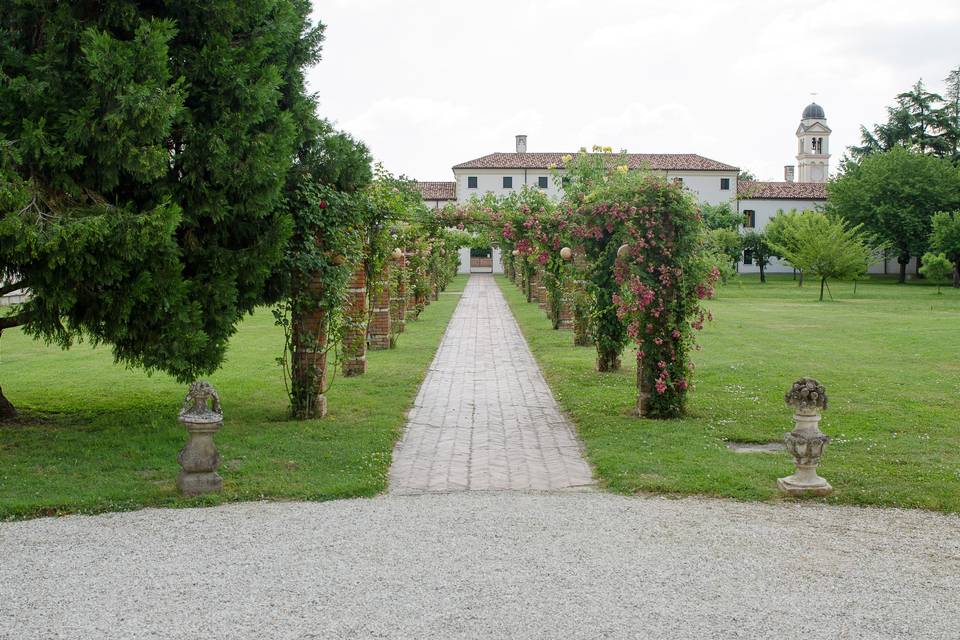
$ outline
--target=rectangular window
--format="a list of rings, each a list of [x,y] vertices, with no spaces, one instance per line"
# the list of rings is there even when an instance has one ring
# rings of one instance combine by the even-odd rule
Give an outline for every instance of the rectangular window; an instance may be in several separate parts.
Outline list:
[[[681,184],[682,185],[684,181],[683,178],[679,177],[675,177],[674,179],[673,177],[673,182],[677,184]]]
[[[755,210],[744,210],[744,220],[743,224],[744,228],[754,228],[756,220],[755,219]]]
[[[468,176],[467,181],[467,187],[471,189],[476,189],[478,186],[478,178],[475,176]]]
[[[538,187],[542,189],[547,189],[548,187],[548,178],[545,176],[542,176],[538,177]]]
[[[563,187],[569,186],[571,183],[571,178],[567,176],[563,176],[561,179],[561,183]]]
[[[513,187],[513,180],[512,176],[504,176],[503,179],[503,188],[508,189],[512,189]]]
[[[749,250],[745,250],[743,254],[743,263],[746,265],[752,265],[753,263],[752,252]]]
[[[720,189],[723,190],[729,190],[730,188],[730,179],[728,178],[721,178],[720,181]]]

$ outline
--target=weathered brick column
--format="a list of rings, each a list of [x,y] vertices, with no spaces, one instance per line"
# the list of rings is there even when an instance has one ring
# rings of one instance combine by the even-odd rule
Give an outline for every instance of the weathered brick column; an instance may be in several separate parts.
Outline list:
[[[368,331],[369,339],[369,346],[371,350],[382,350],[390,348],[391,336],[391,295],[390,262],[388,261],[385,265],[377,282],[372,285],[371,300],[371,319]]]
[[[345,376],[355,376],[365,374],[366,360],[366,278],[365,263],[361,263],[353,273],[348,284],[346,308],[346,317],[347,327],[344,333],[343,344],[343,372]]]
[[[539,299],[538,295],[539,275],[536,269],[531,269],[528,281],[526,283],[526,298],[528,303],[536,301]]]
[[[547,289],[544,283],[544,276],[542,272],[538,276],[538,282],[536,292],[536,298],[540,309],[545,311],[548,309],[547,304]]]
[[[402,255],[392,258],[393,265],[392,270],[395,278],[392,282],[390,303],[391,323],[391,327],[393,332],[398,334],[403,332],[405,328],[407,308],[407,292],[406,279],[404,276],[404,270],[406,267],[406,258]]]
[[[557,329],[573,329],[573,300],[570,299],[570,294],[564,290],[563,296],[560,299],[560,318],[557,324]]]
[[[293,414],[300,419],[321,418],[327,414],[327,400],[324,394],[327,386],[327,332],[325,311],[313,304],[293,309],[292,317],[291,357],[293,404]],[[315,273],[310,279],[306,289],[312,294],[318,296],[323,292],[323,280]]]

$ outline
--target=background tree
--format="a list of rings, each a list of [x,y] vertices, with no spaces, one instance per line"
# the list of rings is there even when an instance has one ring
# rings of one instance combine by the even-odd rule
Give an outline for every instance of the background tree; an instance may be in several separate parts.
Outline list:
[[[765,270],[768,262],[777,254],[768,242],[766,235],[762,232],[752,231],[748,231],[743,236],[742,243],[744,251],[750,253],[753,261],[758,266],[760,273],[760,282],[765,284]]]
[[[266,299],[265,283],[280,255],[291,226],[282,205],[282,190],[299,135],[293,111],[304,94],[302,68],[318,59],[323,27],[310,25],[307,0],[131,4],[109,11],[99,4],[34,1],[0,4],[4,37],[0,41],[0,148],[3,160],[0,181],[0,271],[15,275],[16,284],[30,288],[31,300],[0,321],[0,330],[21,324],[25,332],[67,348],[78,335],[111,344],[117,361],[167,372],[184,382],[217,369],[239,318]]]
[[[851,279],[863,275],[872,252],[860,235],[861,225],[849,226],[844,220],[831,217],[819,212],[805,212],[789,223],[784,234],[786,241],[784,245],[773,245],[773,250],[799,268],[820,278],[820,300],[823,301],[824,289],[829,279]]]
[[[743,239],[737,231],[727,228],[704,230],[703,240],[706,253],[713,256],[713,260],[721,274],[721,280],[725,285],[728,278],[734,276],[737,272],[737,265],[742,258],[743,244]]]
[[[960,66],[951,71],[945,80],[945,97],[940,119],[945,143],[945,151],[952,159],[955,164],[960,164]]]
[[[788,261],[778,247],[793,246],[792,225],[796,224],[801,214],[795,209],[785,212],[779,209],[774,217],[769,220],[765,226],[764,233],[768,245],[775,254]],[[803,271],[791,263],[794,270],[794,277],[799,270],[799,276],[798,287],[803,285]]]
[[[905,282],[907,264],[912,256],[920,256],[927,250],[933,213],[942,210],[952,210],[960,206],[960,174],[950,162],[933,156],[912,153],[901,147],[890,151],[868,155],[858,162],[849,162],[840,176],[828,185],[827,210],[858,224],[896,251],[900,271],[899,282]]]
[[[926,252],[922,258],[922,265],[920,270],[923,275],[932,282],[936,283],[937,287],[937,295],[941,293],[941,286],[948,278],[953,268],[951,261],[942,253]]]
[[[875,124],[871,129],[861,126],[861,144],[850,147],[854,159],[858,160],[870,154],[879,153],[902,147],[913,152],[924,154],[928,153],[960,162],[958,147],[960,143],[960,68],[951,71],[945,81],[945,94],[941,95],[927,90],[921,79],[910,90],[897,95],[895,105],[887,107],[887,122]]]
[[[731,230],[736,232],[743,223],[744,218],[743,215],[735,211],[728,202],[718,204],[714,205],[706,203],[700,204],[700,211],[705,228],[710,230],[719,229],[724,229]]]
[[[954,288],[960,288],[960,212],[937,212],[932,219],[932,231],[930,241],[930,246],[934,251],[944,253],[947,258],[952,261],[954,266],[953,279]]]
[[[909,91],[897,95],[898,106],[906,115],[907,134],[909,142],[908,148],[913,148],[920,153],[924,154],[929,152],[942,157],[946,154],[947,149],[942,132],[942,109],[943,97],[926,89],[921,78]]]
[[[740,169],[737,179],[739,181],[757,181],[757,177],[752,171],[745,169]]]

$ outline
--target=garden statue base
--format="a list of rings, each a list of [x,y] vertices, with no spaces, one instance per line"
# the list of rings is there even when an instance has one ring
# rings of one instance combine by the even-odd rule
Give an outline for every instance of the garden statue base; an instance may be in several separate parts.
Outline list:
[[[177,457],[182,469],[176,480],[177,487],[184,495],[193,496],[220,491],[222,487],[222,479],[216,472],[220,458],[212,437],[223,426],[223,418],[218,395],[209,383],[200,381],[191,385],[178,418],[188,431],[189,439]],[[212,407],[208,407],[208,400],[212,400]]]
[[[221,491],[222,487],[222,479],[217,472],[203,473],[188,473],[182,470],[177,478],[176,485],[182,494],[189,497],[210,493],[217,493]]]
[[[825,496],[830,494],[833,490],[832,486],[823,478],[817,475],[815,466],[798,466],[796,472],[792,475],[787,477],[778,479],[778,488],[788,495],[797,496],[809,494],[820,496]]]

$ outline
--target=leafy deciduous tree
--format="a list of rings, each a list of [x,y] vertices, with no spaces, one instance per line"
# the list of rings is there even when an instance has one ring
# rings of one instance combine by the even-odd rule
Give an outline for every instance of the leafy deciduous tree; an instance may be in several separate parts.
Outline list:
[[[937,252],[944,253],[948,259],[954,263],[953,284],[954,288],[960,288],[960,211],[956,212],[939,212],[934,215],[932,221],[932,231],[930,239],[931,248]]]
[[[895,250],[900,264],[900,282],[905,282],[907,264],[912,256],[920,256],[927,250],[933,212],[954,209],[960,204],[960,173],[948,161],[928,155],[913,153],[899,147],[886,152],[869,155],[858,162],[847,162],[843,174],[828,185],[827,210],[858,224]]]
[[[744,234],[742,241],[744,251],[750,252],[752,259],[758,267],[760,272],[760,279],[761,283],[765,283],[765,269],[770,260],[777,254],[769,244],[765,232],[749,231]]]
[[[774,244],[771,248],[797,268],[820,277],[820,300],[823,301],[824,289],[829,279],[852,279],[864,273],[872,251],[864,242],[860,235],[861,225],[850,226],[843,220],[818,212],[804,212],[787,224],[780,237],[783,244]]]
[[[947,280],[953,268],[951,261],[942,253],[926,252],[922,258],[922,265],[920,270],[923,275],[932,282],[937,283],[937,295],[941,293],[941,286],[943,282]]]

